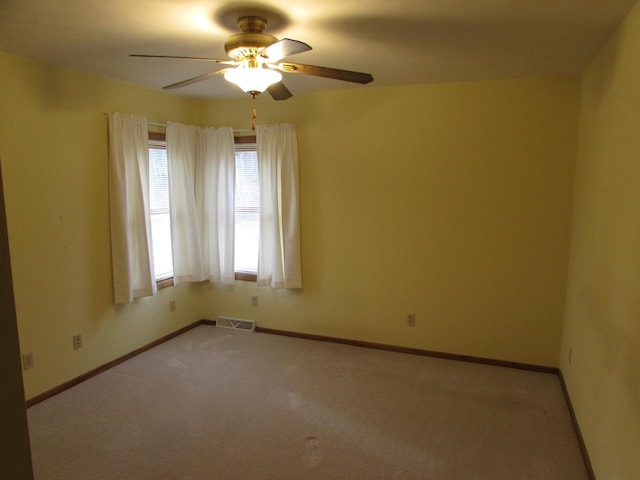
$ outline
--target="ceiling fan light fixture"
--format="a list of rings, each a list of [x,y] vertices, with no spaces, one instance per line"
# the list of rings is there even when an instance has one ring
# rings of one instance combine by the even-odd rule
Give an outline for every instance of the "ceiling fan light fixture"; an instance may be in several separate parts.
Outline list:
[[[311,50],[310,46],[303,42],[287,38],[279,40],[274,36],[264,33],[267,23],[267,18],[256,14],[240,16],[237,22],[241,32],[228,37],[224,45],[225,51],[232,60],[221,60],[213,58],[161,55],[133,54],[129,56],[206,61],[227,65],[233,65],[237,68],[227,68],[216,70],[163,87],[168,90],[187,86],[223,73],[226,80],[240,88],[254,99],[266,89],[274,100],[286,100],[293,95],[282,82],[282,76],[280,72],[301,74],[362,84],[367,84],[373,81],[372,74],[319,66],[284,62],[279,62],[284,58]]]
[[[236,68],[225,71],[224,78],[228,81],[235,84],[245,92],[252,94],[263,93],[270,85],[282,81],[282,75],[278,72],[260,65],[256,66],[252,66],[244,62]]]

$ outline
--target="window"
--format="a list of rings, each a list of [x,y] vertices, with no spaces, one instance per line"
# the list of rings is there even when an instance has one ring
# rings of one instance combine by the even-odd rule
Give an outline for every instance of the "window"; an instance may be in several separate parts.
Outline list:
[[[173,275],[169,198],[168,169],[165,134],[149,133],[149,181],[150,217],[153,248],[153,257],[156,283],[172,279]]]
[[[235,209],[234,213],[235,229],[235,243],[234,247],[236,279],[255,281],[257,276],[259,239],[259,207],[260,201],[258,164],[255,137],[235,137],[235,143],[236,174],[235,181]]]
[[[256,144],[254,136],[235,138],[236,177],[235,182],[235,209],[234,213],[235,227],[235,262],[236,279],[241,280],[256,281],[257,276],[259,229],[259,179]],[[164,134],[149,132],[149,157],[150,209],[151,231],[153,243],[153,257],[156,280],[159,287],[172,285],[173,269],[171,237],[168,171],[166,148],[166,138]]]

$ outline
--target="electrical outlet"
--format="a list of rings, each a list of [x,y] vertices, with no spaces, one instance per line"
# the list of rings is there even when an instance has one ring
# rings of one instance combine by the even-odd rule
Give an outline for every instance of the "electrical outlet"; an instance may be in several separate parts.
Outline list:
[[[29,352],[31,353],[26,353],[22,356],[23,362],[23,370],[27,370],[32,368],[35,366],[34,361],[33,353]]]
[[[251,299],[251,306],[256,307],[258,307],[259,303],[258,300],[258,296],[252,296]]]
[[[73,336],[73,346],[74,350],[76,350],[82,348],[82,338],[80,334]]]
[[[170,312],[172,312],[176,311],[176,304],[175,300],[171,299],[169,302],[169,308]]]
[[[407,317],[407,326],[414,327],[415,327],[416,323],[416,314],[408,314]]]

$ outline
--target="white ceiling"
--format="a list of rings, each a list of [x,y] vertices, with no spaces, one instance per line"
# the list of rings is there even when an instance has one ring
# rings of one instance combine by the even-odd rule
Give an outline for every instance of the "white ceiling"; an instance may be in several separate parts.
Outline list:
[[[540,76],[571,75],[581,73],[603,43],[624,18],[636,0],[370,0],[267,0],[258,5],[254,2],[224,2],[209,0],[0,0],[0,50],[155,89],[219,68],[213,63],[180,60],[129,58],[128,53],[194,56],[226,58],[223,45],[228,36],[239,31],[234,24],[238,11],[269,11],[270,24],[265,33],[303,41],[311,45],[313,50],[285,59],[294,62],[367,72],[374,76],[373,86]],[[237,88],[217,76],[173,92],[180,95],[216,98],[245,95]],[[368,88],[339,81],[285,73],[284,81],[293,93],[348,88]]]

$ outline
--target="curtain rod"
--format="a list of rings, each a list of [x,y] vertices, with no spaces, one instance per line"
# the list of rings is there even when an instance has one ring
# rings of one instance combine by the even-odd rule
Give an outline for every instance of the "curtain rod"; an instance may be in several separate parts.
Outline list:
[[[166,128],[168,124],[164,123],[163,123],[147,121],[147,125],[149,125],[157,127]],[[249,129],[234,129],[233,132],[236,133],[242,133],[247,132],[254,133],[255,135],[255,130]],[[107,117],[111,112],[103,112]]]

